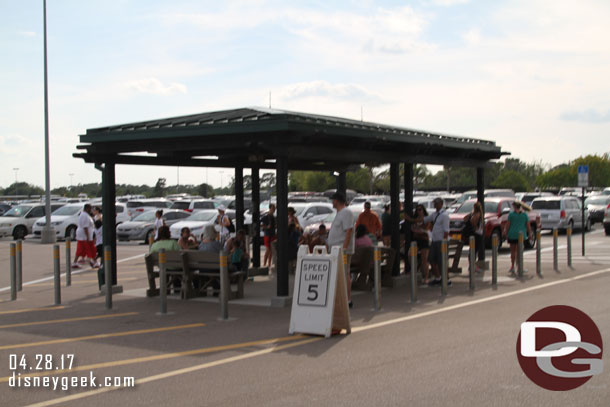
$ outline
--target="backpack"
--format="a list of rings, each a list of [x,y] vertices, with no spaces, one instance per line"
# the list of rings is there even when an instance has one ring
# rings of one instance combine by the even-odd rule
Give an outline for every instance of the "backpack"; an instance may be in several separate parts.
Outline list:
[[[229,218],[229,223],[230,223],[228,227],[229,233],[235,233],[236,230],[234,225],[230,217],[227,216],[228,220]]]
[[[471,216],[470,213],[464,220],[465,224],[461,232],[462,237],[462,241],[465,243],[469,243],[469,238],[474,235],[475,231],[471,221]]]

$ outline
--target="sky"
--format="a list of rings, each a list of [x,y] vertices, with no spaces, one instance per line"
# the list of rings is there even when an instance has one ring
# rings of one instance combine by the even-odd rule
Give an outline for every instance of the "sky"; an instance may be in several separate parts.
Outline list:
[[[101,181],[101,174],[91,165],[71,157],[87,128],[241,107],[260,106],[325,114],[406,127],[495,141],[504,150],[525,161],[554,166],[582,155],[610,153],[610,2],[595,0],[494,0],[332,1],[240,0],[236,1],[178,0],[114,0],[110,1],[47,0],[51,187]],[[16,180],[44,186],[43,33],[42,0],[0,1],[0,186],[5,187]],[[169,185],[210,183],[215,186],[229,183],[230,170],[117,166],[117,183],[153,184],[163,176]]]

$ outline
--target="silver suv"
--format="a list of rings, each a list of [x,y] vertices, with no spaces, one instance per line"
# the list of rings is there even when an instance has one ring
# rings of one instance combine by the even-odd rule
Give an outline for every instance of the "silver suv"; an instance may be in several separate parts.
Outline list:
[[[569,226],[573,229],[585,227],[586,230],[590,230],[590,222],[588,210],[585,208],[585,224],[582,223],[582,205],[579,198],[563,195],[565,196],[541,197],[534,199],[531,206],[533,210],[539,212],[541,219],[542,229],[552,229],[556,228],[565,232]]]

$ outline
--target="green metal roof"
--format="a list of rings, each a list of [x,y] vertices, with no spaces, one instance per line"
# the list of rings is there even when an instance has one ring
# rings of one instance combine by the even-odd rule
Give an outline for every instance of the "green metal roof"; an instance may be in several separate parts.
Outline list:
[[[90,129],[80,138],[81,144],[78,148],[87,152],[74,155],[92,162],[102,162],[118,155],[119,161],[126,163],[130,158],[124,154],[145,152],[156,154],[160,165],[183,165],[177,162],[191,160],[193,165],[198,165],[195,156],[217,156],[220,166],[238,165],[242,160],[265,162],[280,156],[288,156],[294,164],[306,167],[313,162],[323,162],[330,166],[366,163],[413,162],[479,166],[504,154],[495,142],[407,128],[335,117],[265,108],[242,108]],[[145,161],[141,156],[132,163],[141,163]],[[198,160],[203,165],[209,165],[208,161]]]

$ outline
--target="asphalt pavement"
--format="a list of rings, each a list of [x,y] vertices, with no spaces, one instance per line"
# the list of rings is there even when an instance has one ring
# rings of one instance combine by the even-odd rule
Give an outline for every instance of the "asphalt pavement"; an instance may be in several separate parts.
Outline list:
[[[610,394],[609,358],[604,355],[605,371],[578,389],[567,392],[551,392],[538,387],[524,375],[517,361],[516,344],[520,324],[536,311],[549,305],[566,304],[583,310],[596,322],[604,339],[610,338],[610,240],[599,227],[587,235],[587,257],[580,256],[580,236],[573,236],[573,268],[567,267],[566,236],[560,236],[558,273],[552,269],[551,235],[543,236],[543,275],[535,275],[535,251],[527,251],[524,257],[528,272],[522,280],[508,276],[509,260],[506,248],[500,253],[498,287],[491,287],[489,271],[477,277],[475,291],[468,290],[468,275],[455,275],[447,297],[441,297],[439,288],[419,287],[419,302],[411,304],[408,286],[382,290],[382,311],[372,311],[372,293],[356,292],[351,312],[352,332],[327,339],[304,335],[287,335],[291,309],[230,304],[231,321],[218,321],[218,303],[170,299],[170,315],[159,315],[159,300],[133,294],[147,286],[143,258],[147,246],[126,243],[119,246],[119,281],[126,293],[114,296],[113,310],[104,309],[104,298],[98,295],[96,273],[87,269],[73,276],[73,286],[62,288],[62,306],[53,306],[51,248],[27,239],[24,245],[24,289],[15,302],[9,301],[7,272],[0,275],[0,406],[41,405],[81,406],[132,405],[257,406],[318,405],[512,406],[609,406]],[[105,377],[135,377],[136,387],[119,389],[97,387],[65,391],[42,388],[9,387],[12,359],[27,363],[21,379],[28,375],[55,378],[95,375],[100,381]],[[8,240],[0,240],[0,265],[8,271]],[[275,282],[259,280],[245,284],[246,297],[258,287]],[[66,361],[74,354],[73,368],[62,370],[58,362],[63,354]],[[37,354],[43,360],[50,354],[52,365],[37,370]]]

